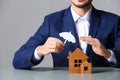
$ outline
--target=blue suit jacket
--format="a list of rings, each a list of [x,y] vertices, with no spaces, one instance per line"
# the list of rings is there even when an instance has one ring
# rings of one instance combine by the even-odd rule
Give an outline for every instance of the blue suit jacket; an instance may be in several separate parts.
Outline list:
[[[43,24],[40,27],[33,37],[30,38],[15,54],[13,62],[13,66],[16,68],[29,68],[41,62],[39,61],[34,61],[33,53],[37,46],[44,44],[48,37],[54,37],[59,39],[63,41],[64,43],[64,39],[59,36],[59,33],[62,32],[71,32],[74,36],[75,37],[77,42],[74,44],[70,42],[67,42],[63,51],[59,54],[52,54],[53,59],[53,63],[54,67],[67,67],[68,65],[68,58],[67,60],[68,52],[71,51],[72,51],[79,47],[80,49],[78,37],[76,31],[75,26],[71,13],[70,8],[63,10],[49,15],[45,17]],[[98,38],[103,45],[108,49],[112,49],[115,54],[118,63],[117,67],[118,66],[120,65],[120,17],[114,14],[98,10],[97,10],[94,8],[93,8],[90,20],[90,26],[89,35],[90,35],[95,38]],[[90,45],[88,45],[86,54],[89,56],[89,62],[92,62],[92,65],[95,66],[111,66],[111,65],[105,58],[94,53]]]

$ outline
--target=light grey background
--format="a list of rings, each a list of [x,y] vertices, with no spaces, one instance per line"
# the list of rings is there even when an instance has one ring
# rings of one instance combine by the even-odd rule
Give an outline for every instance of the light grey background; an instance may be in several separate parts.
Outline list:
[[[8,67],[6,66],[12,67],[12,62],[14,54],[20,47],[22,45],[28,40],[28,38],[34,34],[41,24],[44,18],[44,16],[50,13],[61,10],[62,9],[67,8],[70,4],[70,0],[0,0],[0,67]],[[119,3],[120,5],[120,0],[94,0],[93,3],[93,4],[96,8],[104,10],[115,13],[116,14],[120,15],[120,8]],[[50,55],[48,56],[46,56],[42,63],[39,65],[37,66],[52,66],[52,59]]]

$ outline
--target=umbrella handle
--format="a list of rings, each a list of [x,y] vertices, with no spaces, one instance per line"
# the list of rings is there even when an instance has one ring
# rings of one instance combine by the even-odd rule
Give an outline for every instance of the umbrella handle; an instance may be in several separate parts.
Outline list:
[[[67,40],[68,39],[65,39],[64,44],[66,44]]]

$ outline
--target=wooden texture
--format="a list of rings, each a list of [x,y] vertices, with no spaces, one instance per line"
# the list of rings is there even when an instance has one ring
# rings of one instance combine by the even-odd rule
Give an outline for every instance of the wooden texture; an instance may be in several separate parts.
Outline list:
[[[87,59],[88,61],[88,56],[84,53],[82,51],[82,49],[81,51],[78,47],[75,51],[71,52],[69,52],[69,57],[68,55],[69,63],[69,72],[72,73],[80,73],[85,74],[89,73],[89,75],[92,71],[92,67],[91,63],[88,62]]]

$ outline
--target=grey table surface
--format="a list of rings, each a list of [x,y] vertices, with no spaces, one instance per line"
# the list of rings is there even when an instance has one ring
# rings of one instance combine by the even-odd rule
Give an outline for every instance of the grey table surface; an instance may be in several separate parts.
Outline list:
[[[33,70],[22,70],[10,68],[0,68],[0,80],[120,80],[120,68],[116,68],[104,67],[93,67],[92,72],[92,74],[87,74],[69,73],[69,72],[68,68],[58,68],[42,67],[37,68],[39,67],[35,68],[31,69]]]

